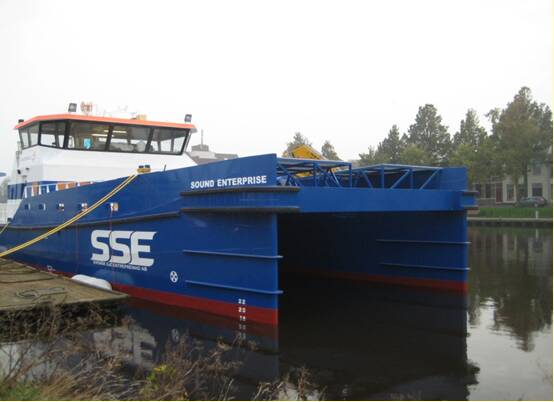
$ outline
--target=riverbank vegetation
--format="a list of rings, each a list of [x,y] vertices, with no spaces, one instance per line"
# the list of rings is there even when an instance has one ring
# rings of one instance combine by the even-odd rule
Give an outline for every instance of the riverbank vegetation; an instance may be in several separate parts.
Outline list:
[[[548,218],[552,219],[553,215],[553,211],[552,207],[544,207],[536,208],[524,207],[505,206],[501,207],[480,207],[479,210],[478,217],[505,218],[535,218],[535,213],[537,210],[539,214],[539,218]]]
[[[0,400],[222,400],[241,399],[264,400],[289,399],[318,399],[324,396],[311,381],[309,372],[303,368],[294,369],[282,378],[269,382],[254,384],[249,394],[245,395],[239,384],[241,363],[233,357],[232,350],[253,350],[257,345],[237,340],[231,344],[218,341],[208,348],[201,342],[186,335],[167,343],[151,367],[137,365],[125,350],[125,333],[132,334],[137,328],[132,319],[96,308],[92,308],[77,315],[46,306],[39,311],[16,313],[0,317]]]
[[[468,109],[456,132],[451,136],[449,128],[443,124],[441,115],[433,103],[420,106],[413,122],[403,134],[397,124],[393,124],[385,138],[375,146],[369,146],[367,153],[359,153],[359,160],[355,162],[362,166],[382,163],[445,166],[464,166],[468,168],[468,180],[470,187],[476,183],[487,182],[496,177],[510,177],[513,183],[522,182],[527,189],[527,174],[535,164],[552,163],[552,111],[546,104],[535,101],[529,88],[523,86],[504,108],[495,107],[485,115],[492,127],[490,133],[483,127],[475,110]],[[300,133],[296,133],[284,152],[287,156],[292,149],[302,144],[311,145],[310,141]],[[330,142],[326,141],[321,150],[323,155],[329,159],[337,159],[338,156]],[[518,200],[524,195],[520,191],[515,194]]]

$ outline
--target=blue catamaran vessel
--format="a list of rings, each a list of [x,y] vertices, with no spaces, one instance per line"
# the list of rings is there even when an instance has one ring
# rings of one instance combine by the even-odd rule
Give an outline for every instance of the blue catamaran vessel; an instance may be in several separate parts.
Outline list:
[[[35,117],[18,123],[19,146],[8,185],[8,202],[0,206],[0,231],[0,255],[66,275],[83,274],[108,281],[115,288],[139,298],[230,317],[244,323],[278,324],[279,271],[342,278],[465,292],[468,269],[467,210],[475,207],[474,193],[467,191],[466,168],[393,165],[379,165],[356,168],[344,161],[281,158],[273,154],[246,157],[196,166],[185,150],[192,133],[196,132],[195,125],[66,113]]]

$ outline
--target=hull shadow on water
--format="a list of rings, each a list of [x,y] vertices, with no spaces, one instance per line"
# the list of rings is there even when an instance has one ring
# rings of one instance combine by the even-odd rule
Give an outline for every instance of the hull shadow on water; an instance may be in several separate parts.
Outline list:
[[[288,290],[288,297],[284,297],[281,307],[280,368],[285,370],[290,366],[305,364],[312,373],[315,382],[326,387],[326,398],[337,399],[467,399],[467,385],[475,382],[475,373],[478,369],[467,360],[467,298],[466,294],[399,287],[382,286],[296,278],[286,279],[283,288]]]

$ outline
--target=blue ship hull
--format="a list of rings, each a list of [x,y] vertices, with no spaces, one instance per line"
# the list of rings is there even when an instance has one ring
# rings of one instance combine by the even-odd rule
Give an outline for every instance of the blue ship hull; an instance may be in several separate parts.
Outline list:
[[[463,168],[419,168],[389,166],[336,170],[337,165],[318,166],[318,161],[284,160],[270,154],[174,170],[141,175],[109,201],[118,205],[117,213],[108,204],[100,207],[67,228],[27,248],[12,254],[10,258],[69,275],[78,273],[106,279],[116,288],[141,298],[231,317],[243,322],[276,325],[278,320],[279,268],[303,273],[465,291],[468,272],[466,210],[475,206],[473,195],[466,191],[466,174]],[[12,221],[0,237],[0,249],[8,249],[29,240],[66,221],[79,212],[83,203],[92,205],[124,180],[117,179],[24,199]]]

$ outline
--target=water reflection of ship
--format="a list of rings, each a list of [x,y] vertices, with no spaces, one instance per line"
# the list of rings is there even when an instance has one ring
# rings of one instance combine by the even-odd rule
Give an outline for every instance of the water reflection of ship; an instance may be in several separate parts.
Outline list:
[[[271,381],[279,377],[277,346],[277,335],[275,326],[248,325],[226,318],[160,304],[134,299],[122,310],[131,320],[128,324],[99,331],[93,333],[93,340],[96,348],[106,354],[119,357],[129,368],[151,370],[162,361],[163,354],[174,347],[181,341],[200,341],[202,349],[208,352],[216,347],[220,340],[231,346],[221,355],[224,362],[240,363],[235,373],[235,383],[238,388],[236,396],[240,399],[248,399],[254,394],[258,383]],[[253,341],[255,348],[249,346]]]
[[[327,399],[388,399],[400,396],[421,399],[467,399],[467,385],[475,382],[476,367],[467,361],[467,297],[461,294],[401,288],[375,286],[369,287],[354,283],[337,285],[334,281],[306,281],[296,278],[281,285],[287,292],[287,297],[282,298],[280,325],[280,370],[285,371],[291,366],[305,364],[315,377],[315,381],[327,387]]]
[[[218,338],[230,343],[242,336],[257,344],[257,349],[232,348],[225,358],[240,361],[242,365],[239,371],[242,386],[253,392],[253,385],[260,381],[270,381],[296,367],[306,366],[312,374],[317,385],[326,389],[326,397],[362,399],[372,395],[382,398],[394,397],[395,393],[411,394],[423,398],[465,399],[467,395],[467,384],[475,382],[475,367],[468,363],[466,350],[467,322],[466,297],[457,293],[435,292],[351,284],[347,286],[331,281],[295,278],[282,278],[286,296],[281,299],[279,338],[273,330],[258,326],[245,327],[230,320],[149,303],[142,303],[129,306],[128,312],[135,322],[125,329],[121,327],[99,332],[95,336],[95,341],[105,349],[119,350],[135,365],[151,369],[160,358],[166,344],[176,343],[184,333],[201,340],[207,348],[213,347]]]
[[[184,337],[201,342],[204,350],[208,351],[216,347],[218,340],[233,346],[227,349],[223,356],[224,361],[241,363],[236,373],[238,377],[254,385],[261,381],[270,381],[278,377],[277,333],[275,326],[249,325],[226,318],[160,304],[133,299],[122,311],[131,318],[130,324],[119,326],[94,333],[93,338],[96,347],[106,353],[119,356],[126,363],[132,367],[150,370],[158,364],[166,351],[179,343]]]

